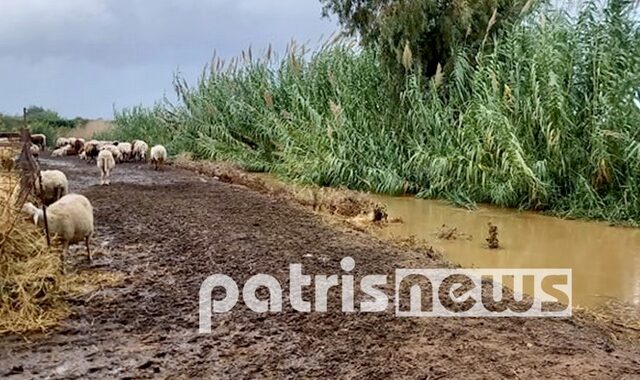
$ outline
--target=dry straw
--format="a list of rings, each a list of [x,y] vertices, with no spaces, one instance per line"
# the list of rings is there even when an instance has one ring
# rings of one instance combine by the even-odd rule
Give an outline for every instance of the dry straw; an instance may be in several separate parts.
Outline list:
[[[21,214],[20,189],[20,179],[16,171],[1,169],[0,174],[0,333],[23,333],[36,330],[43,331],[56,325],[71,313],[66,299],[87,294],[103,286],[111,285],[121,280],[120,274],[88,272],[63,275],[60,251],[57,247],[48,248],[44,232]],[[2,157],[9,155],[13,156],[18,152],[2,150]]]

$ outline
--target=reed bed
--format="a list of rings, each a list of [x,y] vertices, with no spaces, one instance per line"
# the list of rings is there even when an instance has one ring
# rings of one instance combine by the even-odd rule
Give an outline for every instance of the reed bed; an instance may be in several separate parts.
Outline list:
[[[194,85],[177,76],[174,81],[179,100],[175,105],[165,100],[148,109],[140,107],[118,111],[112,137],[124,140],[138,138],[167,145],[171,152],[188,152],[198,159],[233,162],[248,170],[269,171],[299,183],[348,188],[391,194],[413,194],[422,197],[447,199],[458,205],[472,207],[481,202],[503,206],[543,211],[560,216],[602,219],[617,223],[640,224],[640,110],[634,104],[640,82],[640,26],[631,1],[611,0],[603,7],[597,2],[585,2],[576,17],[549,7],[541,7],[487,41],[478,55],[458,48],[453,54],[455,59],[434,77],[425,81],[420,69],[407,60],[404,83],[390,83],[396,78],[383,69],[375,48],[360,48],[352,41],[336,38],[314,53],[292,42],[284,57],[275,57],[270,48],[259,60],[251,52],[229,62],[215,57]]]

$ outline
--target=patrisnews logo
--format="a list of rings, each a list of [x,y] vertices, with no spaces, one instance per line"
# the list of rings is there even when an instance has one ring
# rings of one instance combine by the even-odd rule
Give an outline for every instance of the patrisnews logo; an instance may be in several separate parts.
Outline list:
[[[420,270],[408,269],[397,269],[395,279],[395,314],[399,317],[569,317],[572,312],[572,269],[520,269],[424,269]],[[403,303],[403,294],[409,292],[408,303]],[[502,284],[508,283],[510,290]]]
[[[349,256],[341,260],[341,268],[345,273],[339,275],[303,275],[302,264],[291,264],[289,270],[289,284],[288,301],[294,311],[325,313],[327,309],[330,288],[339,288],[342,313],[354,313],[390,312],[394,304],[396,317],[569,317],[572,313],[572,269],[396,269],[392,280],[386,275],[364,275],[357,284],[352,274],[356,262]],[[211,333],[211,321],[213,313],[227,313],[235,307],[240,297],[240,288],[232,278],[223,274],[209,276],[202,284],[199,293],[199,333]],[[282,311],[285,302],[282,285],[274,276],[259,274],[248,279],[242,288],[242,300],[249,309],[257,313],[277,313]],[[391,282],[395,285],[392,298],[384,291]],[[224,297],[217,300],[211,299],[215,288],[220,295],[224,289]],[[268,292],[268,297],[259,297],[255,294],[259,290]],[[308,295],[313,290],[313,300],[303,298],[305,288]],[[359,296],[357,300],[355,296],[357,287]]]

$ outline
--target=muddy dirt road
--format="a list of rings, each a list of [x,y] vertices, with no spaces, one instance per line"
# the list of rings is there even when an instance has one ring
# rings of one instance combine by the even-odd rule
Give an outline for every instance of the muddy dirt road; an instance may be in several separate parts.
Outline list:
[[[97,230],[94,244],[98,250],[91,268],[125,272],[125,280],[115,288],[105,289],[74,302],[72,317],[51,334],[28,336],[29,341],[13,336],[0,336],[0,376],[12,379],[49,378],[58,379],[103,378],[323,378],[492,379],[501,378],[636,379],[640,377],[640,348],[612,341],[611,335],[596,325],[574,319],[463,319],[441,318],[403,319],[394,317],[393,312],[343,314],[330,306],[327,314],[294,312],[286,301],[283,313],[264,315],[254,313],[239,303],[230,313],[214,315],[211,334],[198,335],[198,289],[207,276],[223,272],[241,283],[254,274],[269,273],[286,285],[290,263],[301,263],[306,274],[342,274],[339,261],[348,255],[355,259],[355,277],[370,274],[392,274],[395,267],[405,267],[408,262],[417,267],[435,267],[442,264],[424,254],[398,248],[359,232],[339,231],[324,224],[314,213],[241,187],[225,184],[172,167],[161,174],[134,163],[117,166],[110,186],[100,187],[97,169],[73,158],[46,160],[46,165],[64,170],[70,179],[72,191],[84,193],[94,204]],[[89,265],[79,247],[67,263],[68,267],[86,269]],[[340,299],[339,290],[330,291],[331,299]]]

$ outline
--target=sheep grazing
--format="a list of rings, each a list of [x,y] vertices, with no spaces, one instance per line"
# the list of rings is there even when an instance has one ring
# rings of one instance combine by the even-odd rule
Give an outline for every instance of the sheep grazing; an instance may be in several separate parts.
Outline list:
[[[113,143],[109,141],[99,140],[101,141],[96,141],[96,144],[99,150],[105,146],[109,145],[113,145]]]
[[[119,143],[119,145],[117,145],[117,147],[122,156],[122,161],[127,161],[131,159],[132,151],[132,146],[130,143],[124,142],[126,143]]]
[[[73,145],[72,145],[77,154],[81,153],[84,149],[84,145],[85,143],[83,139],[76,139]]]
[[[86,158],[88,162],[91,162],[96,160],[99,153],[98,142],[99,141],[93,140],[89,140],[91,141],[87,141],[84,145],[84,153]]]
[[[61,240],[63,244],[63,261],[68,249],[69,244],[74,244],[84,241],[86,245],[88,259],[91,263],[90,239],[94,231],[93,207],[87,198],[79,194],[67,194],[52,204],[46,209],[47,217],[47,222],[50,234]],[[42,210],[37,208],[31,203],[26,203],[23,207],[23,211],[33,217],[34,224],[44,226],[44,214]]]
[[[55,202],[68,193],[68,181],[65,174],[58,170],[44,170],[40,172],[40,176],[42,179],[42,194],[41,192],[39,179],[36,177],[35,188],[36,195],[40,197],[45,205],[49,205]]]
[[[32,144],[37,145],[40,149],[44,150],[46,147],[46,136],[43,134],[32,134],[30,137]]]
[[[66,145],[64,146],[56,149],[52,152],[51,156],[54,157],[60,157],[67,156],[69,152],[73,149],[70,145]]]
[[[149,148],[148,147],[147,143],[141,140],[133,140],[131,144],[132,144],[132,158],[137,160],[146,162],[146,155]]]
[[[109,178],[111,170],[115,167],[115,161],[112,154],[110,150],[105,149],[100,151],[97,158],[97,165],[99,169],[100,167],[101,173],[101,185],[110,184]]]
[[[151,148],[150,159],[151,157],[151,162],[154,166],[154,170],[161,170],[163,165],[167,158],[167,152],[164,146],[160,145],[156,145]]]
[[[60,148],[64,147],[64,146],[69,144],[69,139],[67,138],[61,137],[56,140],[56,144],[55,149]]]
[[[30,149],[30,153],[37,159],[39,156],[40,149],[38,145],[32,144],[29,149]]]
[[[107,150],[111,152],[116,163],[118,163],[122,161],[122,154],[116,145],[105,145],[99,150]]]

